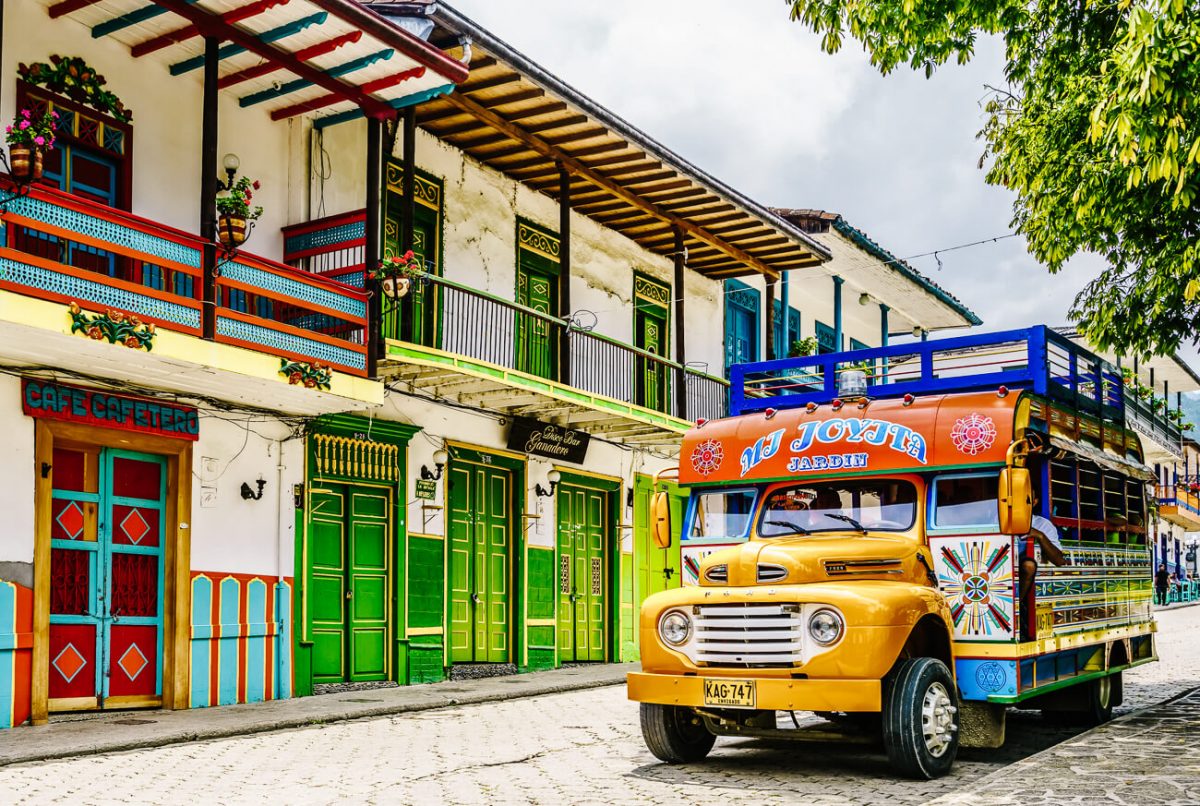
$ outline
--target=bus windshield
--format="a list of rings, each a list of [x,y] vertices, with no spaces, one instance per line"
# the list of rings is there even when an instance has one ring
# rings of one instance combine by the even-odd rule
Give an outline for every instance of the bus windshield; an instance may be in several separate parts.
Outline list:
[[[758,526],[758,534],[764,538],[810,534],[833,531],[906,531],[914,525],[917,507],[917,493],[914,485],[907,481],[886,479],[858,480],[845,480],[799,484],[776,490],[767,497]]]

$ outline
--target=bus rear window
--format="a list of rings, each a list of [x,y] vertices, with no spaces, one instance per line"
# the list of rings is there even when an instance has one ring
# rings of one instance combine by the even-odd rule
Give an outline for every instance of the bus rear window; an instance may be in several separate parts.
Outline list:
[[[687,533],[689,538],[727,538],[740,539],[747,536],[755,499],[755,490],[736,490],[734,491],[708,492],[696,494],[692,523]]]
[[[998,529],[998,474],[975,474],[967,476],[945,476],[935,479],[932,524],[933,529]]]

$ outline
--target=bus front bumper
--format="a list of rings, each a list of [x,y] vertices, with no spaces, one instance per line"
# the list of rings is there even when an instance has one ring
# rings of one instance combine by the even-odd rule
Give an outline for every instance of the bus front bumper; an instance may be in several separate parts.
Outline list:
[[[754,681],[756,709],[764,710],[832,711],[853,712],[880,712],[882,707],[882,686],[880,680],[841,679],[837,680],[739,677],[729,674],[700,676],[632,672],[627,675],[628,699],[640,702],[697,707],[724,707],[705,702],[704,680]]]

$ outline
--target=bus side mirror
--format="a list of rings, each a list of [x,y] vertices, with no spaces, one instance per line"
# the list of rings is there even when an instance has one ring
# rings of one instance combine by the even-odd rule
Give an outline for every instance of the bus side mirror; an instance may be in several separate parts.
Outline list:
[[[1008,535],[1027,535],[1031,527],[1032,509],[1030,472],[1027,468],[1016,468],[1006,467],[1000,471],[998,497],[999,519],[999,532]]]
[[[650,507],[651,521],[651,530],[654,541],[657,546],[664,549],[670,547],[672,536],[670,506],[670,500],[666,491],[658,491],[653,494]]]

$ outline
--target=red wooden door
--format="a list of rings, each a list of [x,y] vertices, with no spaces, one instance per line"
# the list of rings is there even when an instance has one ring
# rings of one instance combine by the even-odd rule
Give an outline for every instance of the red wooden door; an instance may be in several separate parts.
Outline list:
[[[165,498],[166,494],[166,465],[161,457],[116,450],[55,448],[52,466],[51,559],[49,704],[52,711],[158,705],[161,701]]]

